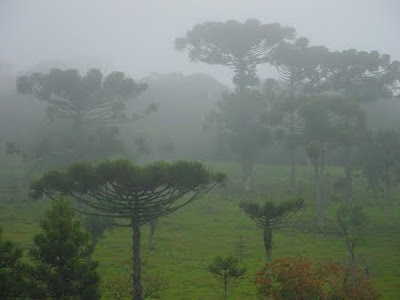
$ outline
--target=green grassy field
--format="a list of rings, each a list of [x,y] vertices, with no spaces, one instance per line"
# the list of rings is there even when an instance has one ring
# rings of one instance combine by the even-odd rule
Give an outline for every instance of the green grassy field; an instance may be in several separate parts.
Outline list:
[[[149,226],[142,227],[143,238],[142,242],[144,271],[151,277],[160,278],[169,284],[161,299],[209,300],[221,298],[221,286],[205,268],[216,255],[237,255],[238,234],[242,235],[244,246],[242,264],[247,267],[247,275],[232,287],[229,299],[255,299],[255,288],[253,283],[255,274],[264,264],[265,258],[261,231],[238,208],[238,201],[248,199],[272,199],[278,201],[289,197],[288,178],[288,170],[284,167],[258,165],[255,169],[256,193],[246,194],[240,191],[241,174],[239,168],[233,164],[215,164],[213,169],[227,172],[230,178],[227,190],[218,189],[194,203],[187,206],[174,214],[159,220],[154,239],[155,251],[150,253],[148,245]],[[329,201],[327,209],[326,232],[322,233],[316,229],[313,200],[312,174],[310,168],[302,167],[298,170],[298,194],[306,200],[307,204],[306,210],[291,220],[288,225],[274,232],[274,240],[273,257],[306,256],[318,262],[334,261],[347,262],[347,256],[344,240],[336,234],[335,216],[334,212],[341,194],[332,188],[331,184],[341,173],[341,169],[329,168],[326,175],[327,182],[326,195]],[[387,206],[378,201],[379,205],[371,205],[375,201],[370,192],[366,191],[361,182],[357,182],[355,188],[355,200],[366,204],[365,211],[369,219],[364,238],[356,249],[358,263],[368,271],[373,281],[385,300],[400,299],[400,209],[398,205]],[[104,299],[114,299],[109,291],[111,285],[116,289],[127,289],[129,282],[131,247],[131,232],[127,229],[117,228],[107,232],[105,238],[101,240],[95,251],[95,258],[100,264],[100,271],[103,280],[102,289],[106,293]],[[40,231],[39,222],[50,202],[43,200],[39,202],[25,201],[12,204],[1,204],[0,209],[0,218],[5,237],[14,241],[25,248],[29,247],[33,235]]]

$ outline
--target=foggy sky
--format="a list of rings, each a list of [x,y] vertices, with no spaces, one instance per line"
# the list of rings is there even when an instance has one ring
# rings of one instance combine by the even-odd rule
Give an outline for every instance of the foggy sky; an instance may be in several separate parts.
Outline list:
[[[83,65],[98,66],[107,71],[116,70],[124,71],[137,78],[143,77],[151,73],[180,72],[188,73],[201,72],[209,74],[226,83],[230,82],[232,74],[227,68],[189,62],[185,53],[177,52],[174,48],[174,39],[183,35],[197,23],[208,21],[225,21],[231,19],[243,21],[249,18],[258,18],[264,23],[278,22],[283,25],[294,26],[299,36],[307,36],[313,45],[323,45],[333,50],[341,50],[351,48],[368,51],[375,50],[390,54],[392,58],[400,60],[400,21],[398,17],[400,10],[400,1],[394,0],[273,0],[117,0],[0,0],[0,62],[12,65],[15,70],[19,72],[45,61],[76,62]]]

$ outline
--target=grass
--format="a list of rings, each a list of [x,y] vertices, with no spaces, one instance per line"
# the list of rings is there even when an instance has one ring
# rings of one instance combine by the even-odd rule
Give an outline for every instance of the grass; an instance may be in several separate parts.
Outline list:
[[[247,275],[232,286],[229,299],[256,299],[253,281],[256,272],[263,267],[265,257],[261,231],[238,208],[238,202],[248,198],[281,200],[288,196],[288,168],[277,166],[256,166],[254,173],[256,181],[256,192],[246,195],[239,189],[241,178],[240,170],[235,164],[214,164],[214,169],[227,172],[230,179],[229,189],[225,190],[216,190],[198,201],[167,217],[160,219],[156,231],[154,241],[156,247],[154,252],[149,251],[148,242],[149,226],[142,227],[142,242],[144,271],[151,275],[160,276],[168,282],[168,287],[163,295],[162,299],[187,300],[215,300],[221,297],[221,285],[207,272],[206,267],[216,255],[237,255],[237,240],[240,233],[245,244],[243,252],[243,263],[247,268]],[[315,229],[315,217],[312,196],[312,174],[310,168],[302,167],[298,169],[298,194],[307,200],[307,210],[292,219],[289,225],[274,232],[274,240],[273,257],[306,256],[318,262],[325,262],[331,260],[346,262],[347,254],[343,239],[335,233],[335,208],[340,194],[328,184],[326,189],[329,202],[326,212],[327,218],[326,226],[329,233],[322,233]],[[369,219],[364,238],[356,249],[357,258],[360,265],[367,268],[371,278],[382,295],[382,299],[396,299],[400,293],[400,226],[400,207],[373,206],[367,205],[365,211]],[[100,264],[99,269],[103,279],[103,292],[110,288],[108,284],[113,278],[126,278],[120,282],[128,284],[130,269],[131,231],[118,228],[108,232],[98,245],[94,255]],[[40,231],[39,222],[50,203],[46,201],[33,202],[25,201],[12,204],[4,204],[0,206],[0,224],[3,228],[5,237],[16,242],[25,248],[29,247],[32,237]],[[373,203],[370,193],[366,192],[361,181],[357,181],[355,189],[358,201],[365,203]],[[336,168],[328,168],[326,177],[328,182],[332,182],[342,171]]]

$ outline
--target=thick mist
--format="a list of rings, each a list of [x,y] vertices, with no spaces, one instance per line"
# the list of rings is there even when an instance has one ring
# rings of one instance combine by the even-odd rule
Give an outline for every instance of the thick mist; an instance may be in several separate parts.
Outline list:
[[[399,298],[400,187],[400,41],[398,37],[400,1],[271,0],[168,0],[0,0],[0,299],[83,299],[88,300],[143,299],[243,299],[327,299],[390,300]]]
[[[128,73],[138,79],[154,72],[162,73],[175,72],[195,73],[202,72],[213,76],[224,83],[230,84],[231,73],[227,69],[196,63],[190,63],[185,56],[174,50],[173,42],[176,37],[181,36],[195,24],[211,20],[222,21],[233,19],[243,21],[249,18],[256,18],[265,23],[279,22],[283,25],[296,27],[298,36],[307,36],[313,45],[323,45],[334,50],[354,48],[368,51],[375,50],[392,55],[393,59],[400,59],[400,42],[396,37],[397,29],[400,25],[397,15],[400,5],[396,0],[372,1],[351,0],[344,3],[332,0],[324,1],[311,0],[297,1],[206,1],[182,0],[162,1],[158,0],[142,1],[79,1],[23,0],[19,1],[3,0],[0,4],[0,41],[3,46],[0,56],[0,62],[11,65],[18,72],[26,71],[40,63],[59,63],[83,68],[98,67],[109,71],[120,70]]]

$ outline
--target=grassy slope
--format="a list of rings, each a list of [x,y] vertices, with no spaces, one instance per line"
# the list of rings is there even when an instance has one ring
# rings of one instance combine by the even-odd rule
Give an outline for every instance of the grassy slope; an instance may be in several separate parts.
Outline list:
[[[236,247],[237,237],[240,232],[246,245],[244,250],[243,263],[248,269],[247,275],[232,290],[230,299],[255,299],[255,291],[253,283],[254,273],[263,266],[264,256],[261,231],[238,209],[237,203],[240,199],[259,198],[281,199],[287,196],[287,168],[258,166],[255,170],[258,194],[249,195],[241,194],[236,186],[240,184],[239,168],[231,164],[215,164],[215,169],[227,171],[234,186],[228,191],[217,191],[186,207],[173,215],[161,219],[156,230],[154,254],[149,252],[147,243],[149,228],[143,226],[143,253],[144,269],[150,274],[159,274],[168,281],[169,286],[162,299],[199,299],[206,300],[219,299],[221,287],[205,269],[206,265],[217,255],[237,255]],[[365,238],[356,249],[360,264],[368,266],[371,275],[382,295],[382,299],[396,299],[400,293],[400,252],[399,248],[400,232],[399,208],[369,207],[364,210],[370,219]],[[308,202],[308,209],[293,220],[291,226],[275,231],[273,256],[277,257],[298,255],[310,257],[319,262],[331,260],[345,262],[347,258],[344,242],[340,237],[334,234],[323,235],[313,229],[314,219],[312,196],[311,174],[309,168],[300,168],[299,192]],[[96,249],[95,257],[100,263],[100,271],[106,284],[112,278],[128,278],[129,270],[131,235],[128,229],[116,229],[107,233]],[[1,205],[0,210],[0,223],[3,227],[5,236],[28,248],[33,235],[39,232],[38,221],[49,203],[42,201],[38,203],[22,203],[15,205]],[[335,204],[332,200],[327,211],[327,227],[334,231],[334,208]],[[364,192],[362,186],[358,183],[356,194],[366,202],[370,201],[368,194]],[[328,181],[341,170],[329,169]],[[333,199],[334,192],[328,187],[327,194]]]

